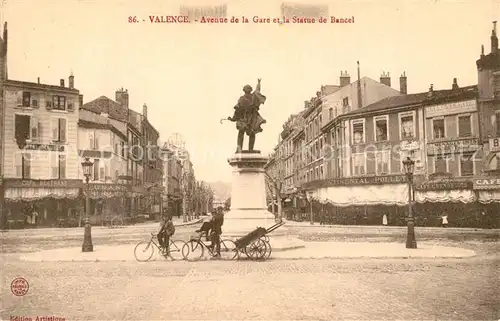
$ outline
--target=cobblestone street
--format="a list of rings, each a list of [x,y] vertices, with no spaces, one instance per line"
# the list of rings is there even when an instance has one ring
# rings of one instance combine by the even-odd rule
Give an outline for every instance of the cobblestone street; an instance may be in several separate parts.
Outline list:
[[[208,261],[193,263],[184,261],[122,262],[24,262],[15,258],[15,253],[81,245],[82,238],[76,230],[71,234],[36,237],[36,232],[26,238],[6,233],[2,239],[2,263],[1,318],[8,321],[11,316],[32,317],[46,315],[63,317],[67,320],[393,320],[437,319],[460,320],[499,320],[498,299],[500,292],[497,231],[444,231],[433,241],[439,244],[473,249],[479,255],[460,259],[318,259],[300,260],[276,259],[263,262],[235,261]],[[377,232],[357,229],[313,228],[297,228],[296,232],[306,241],[318,241],[339,240],[353,242],[401,241],[400,231],[382,229]],[[157,226],[144,226],[112,231],[108,236],[103,232],[95,233],[94,245],[125,244],[146,238]],[[27,296],[17,297],[10,292],[10,284],[15,277],[25,277],[30,286]],[[182,239],[188,238],[196,226],[177,227],[176,237]],[[432,232],[419,231],[418,237],[430,241]]]

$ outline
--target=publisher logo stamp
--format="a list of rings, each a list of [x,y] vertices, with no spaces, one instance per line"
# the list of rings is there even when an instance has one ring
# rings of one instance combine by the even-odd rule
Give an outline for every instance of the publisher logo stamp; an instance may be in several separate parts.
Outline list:
[[[11,292],[16,296],[23,296],[27,294],[29,289],[29,284],[27,280],[21,277],[18,277],[13,280],[11,284]]]

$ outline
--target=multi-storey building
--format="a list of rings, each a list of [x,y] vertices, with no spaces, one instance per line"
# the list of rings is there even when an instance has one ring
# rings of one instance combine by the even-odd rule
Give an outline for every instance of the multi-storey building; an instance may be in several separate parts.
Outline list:
[[[496,22],[494,22],[491,37],[491,50],[489,54],[484,54],[484,46],[482,46],[480,58],[476,62],[478,73],[478,106],[480,117],[481,141],[484,146],[484,177],[478,178],[474,181],[474,188],[478,194],[478,199],[480,203],[484,204],[485,210],[490,213],[500,213],[499,203],[500,201],[500,52],[496,28]]]
[[[82,183],[80,173],[81,167],[76,150],[80,100],[79,91],[74,88],[74,76],[70,75],[68,86],[65,86],[65,80],[61,78],[59,86],[41,84],[39,79],[35,82],[17,81],[3,78],[3,144],[2,166],[5,204],[4,221],[9,228],[17,224],[21,225],[25,222],[48,226],[57,226],[60,220],[77,219],[78,209],[81,205],[79,198]],[[3,70],[7,68],[5,59],[1,59],[0,64]],[[32,212],[39,213],[36,218],[31,217]],[[6,33],[3,40],[6,41]]]
[[[126,176],[120,176],[120,180],[127,181],[132,185],[132,190],[129,197],[126,201],[126,208],[130,208],[130,216],[134,217],[139,214],[141,201],[147,192],[143,184],[143,180],[144,176],[143,171],[143,162],[144,150],[142,136],[142,115],[134,111],[129,108],[129,96],[128,91],[122,88],[116,91],[115,96],[116,102],[105,96],[101,96],[94,100],[84,104],[81,108],[101,114],[106,114],[110,119],[126,123],[128,128],[126,130],[127,142],[126,146],[127,172]]]
[[[7,41],[8,33],[7,28],[7,24],[5,21],[3,32],[3,36],[0,36],[0,228],[5,228],[7,224],[7,211],[4,210],[4,200],[3,198],[4,194],[3,183],[3,162],[4,148],[3,137],[4,131],[3,127],[4,121],[4,84],[7,79]]]
[[[124,218],[130,216],[130,209],[126,200],[131,191],[131,183],[121,178],[127,175],[127,123],[111,119],[104,113],[99,114],[86,109],[80,109],[80,115],[78,133],[78,148],[81,159],[89,158],[93,165],[89,185],[84,187],[84,192],[91,199],[89,212],[91,222],[97,224],[119,217]]]
[[[143,180],[147,193],[145,201],[145,210],[151,213],[158,215],[162,212],[161,208],[162,180],[162,168],[163,166],[162,161],[159,156],[159,146],[158,148],[159,133],[148,120],[147,105],[143,104],[142,125],[143,148],[144,152],[143,159]]]
[[[172,215],[179,216],[182,214],[182,199],[183,197],[181,189],[182,169],[182,161],[177,156],[177,154],[167,142],[161,149],[160,151],[163,162],[163,190],[162,197],[163,203],[162,205],[163,211]]]

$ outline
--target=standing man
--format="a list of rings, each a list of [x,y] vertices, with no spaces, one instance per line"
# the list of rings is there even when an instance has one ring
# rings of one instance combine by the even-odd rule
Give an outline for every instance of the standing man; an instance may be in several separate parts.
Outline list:
[[[215,246],[216,253],[215,257],[220,257],[220,237],[222,233],[222,229],[221,228],[223,224],[224,220],[224,216],[222,208],[218,208],[216,213],[215,214],[213,222],[212,233],[212,246]]]

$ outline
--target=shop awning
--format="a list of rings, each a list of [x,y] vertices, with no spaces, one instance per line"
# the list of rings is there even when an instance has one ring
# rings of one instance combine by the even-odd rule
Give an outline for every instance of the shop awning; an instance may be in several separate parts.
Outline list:
[[[324,203],[330,203],[336,206],[352,206],[375,205],[404,205],[408,203],[408,188],[407,184],[388,184],[386,185],[375,185],[353,186],[340,186],[321,188],[311,192],[312,194],[312,198]]]
[[[6,200],[15,201],[31,201],[38,200],[46,198],[61,199],[73,199],[78,197],[80,192],[80,188],[19,188],[14,187],[10,188],[6,188],[4,196]]]
[[[481,190],[479,191],[478,192],[478,202],[485,204],[496,203],[500,203],[500,190]]]
[[[415,191],[415,201],[419,203],[423,203],[427,202],[434,203],[459,202],[464,203],[471,203],[476,201],[476,195],[474,191],[469,189],[464,189],[460,190],[447,190],[425,191]]]

